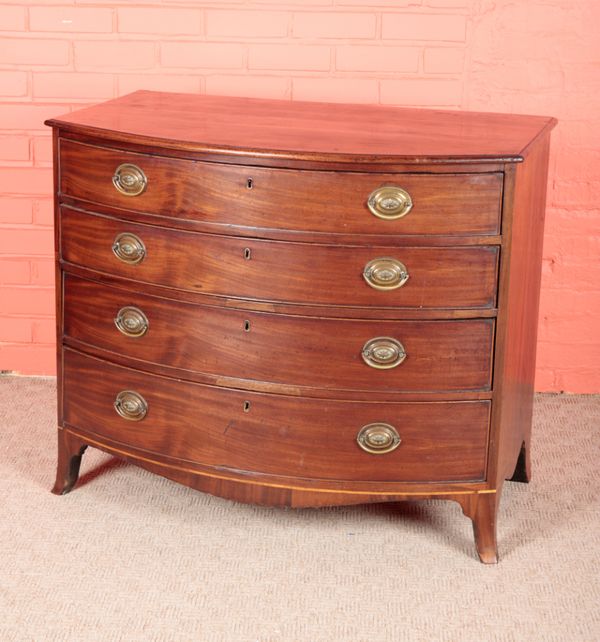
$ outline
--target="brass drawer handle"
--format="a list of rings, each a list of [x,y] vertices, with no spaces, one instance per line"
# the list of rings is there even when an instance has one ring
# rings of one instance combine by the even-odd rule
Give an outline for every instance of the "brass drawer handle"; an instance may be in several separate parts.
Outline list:
[[[132,421],[141,421],[146,415],[148,411],[148,405],[144,398],[137,392],[129,390],[125,390],[118,393],[114,403],[114,408],[119,415],[125,419]]]
[[[389,424],[377,422],[366,425],[358,432],[356,439],[360,448],[371,454],[383,454],[388,453],[396,449],[401,444],[401,439],[396,429]]]
[[[147,178],[142,169],[133,164],[126,163],[118,166],[112,178],[113,185],[120,193],[129,196],[137,196],[143,193],[147,186]]]
[[[114,321],[117,328],[123,335],[130,337],[141,337],[145,335],[149,327],[149,322],[143,311],[136,307],[132,306],[127,306],[120,309]]]
[[[363,347],[361,355],[366,364],[377,369],[390,369],[398,366],[406,359],[407,355],[403,346],[400,342],[393,338],[389,337],[376,337],[366,342]]]
[[[112,246],[112,251],[118,259],[128,264],[138,264],[146,257],[146,249],[144,244],[140,238],[134,234],[130,233],[120,233],[115,239]]]
[[[372,214],[382,219],[389,220],[399,219],[409,213],[413,205],[411,197],[407,191],[399,187],[390,185],[378,188],[369,195],[367,202],[368,207]]]
[[[409,277],[406,266],[401,262],[393,258],[386,257],[382,257],[371,260],[366,264],[363,272],[363,276],[368,285],[375,289],[384,291],[397,289],[401,287],[408,281]]]

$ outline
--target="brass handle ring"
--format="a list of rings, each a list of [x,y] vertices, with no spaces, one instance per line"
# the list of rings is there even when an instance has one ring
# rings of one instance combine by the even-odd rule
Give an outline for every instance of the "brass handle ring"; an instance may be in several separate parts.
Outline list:
[[[131,337],[141,337],[145,335],[149,327],[149,322],[147,317],[139,308],[132,306],[127,306],[120,309],[114,321],[115,325],[120,332],[126,336]]]
[[[146,189],[148,181],[146,176],[141,168],[133,164],[127,163],[118,166],[112,178],[113,186],[122,194],[128,196],[137,196],[143,193]]]
[[[407,357],[406,351],[401,343],[395,339],[390,337],[376,337],[366,342],[363,347],[361,354],[365,363],[371,367],[378,369],[389,369],[394,368],[401,364]]]
[[[123,418],[132,421],[141,421],[146,415],[148,411],[148,405],[144,398],[137,392],[129,390],[125,390],[118,393],[114,402],[114,407],[117,413]]]
[[[382,257],[371,260],[366,264],[363,272],[363,276],[368,285],[375,289],[383,291],[392,290],[402,287],[408,281],[409,277],[406,266],[396,259],[387,257]]]
[[[401,218],[409,213],[412,208],[413,204],[410,194],[405,190],[399,187],[389,185],[375,189],[369,196],[366,204],[373,215],[385,220],[393,220]]]
[[[358,432],[356,439],[360,448],[371,454],[383,454],[388,453],[394,450],[400,445],[401,441],[400,437],[396,429],[389,424],[377,422],[366,425]]]
[[[112,251],[118,259],[128,264],[138,264],[146,257],[146,249],[144,244],[139,237],[132,233],[120,233],[115,239],[112,246]]]

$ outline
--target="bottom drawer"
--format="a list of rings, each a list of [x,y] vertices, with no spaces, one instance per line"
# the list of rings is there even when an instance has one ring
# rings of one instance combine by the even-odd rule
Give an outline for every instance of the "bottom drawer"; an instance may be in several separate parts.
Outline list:
[[[73,427],[149,452],[214,467],[288,477],[353,481],[479,481],[485,478],[490,401],[380,403],[317,399],[246,392],[179,381],[115,365],[65,348],[63,376],[64,422]],[[389,452],[368,452],[358,445],[357,437],[362,427],[375,424],[370,430],[363,431],[363,446],[371,449],[396,444],[396,432],[400,440],[399,445]],[[115,407],[116,398],[124,391],[119,404]]]

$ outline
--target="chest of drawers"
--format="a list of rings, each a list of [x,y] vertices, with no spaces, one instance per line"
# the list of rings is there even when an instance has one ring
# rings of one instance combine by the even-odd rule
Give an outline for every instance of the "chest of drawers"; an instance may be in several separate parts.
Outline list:
[[[549,139],[554,120],[547,118],[139,92],[47,122],[54,131],[58,346],[58,464],[55,494],[73,489],[85,447],[94,446],[196,489],[238,501],[292,507],[337,505],[433,498],[455,500],[472,520],[480,560],[496,562],[496,514],[504,480],[528,481],[535,348]]]

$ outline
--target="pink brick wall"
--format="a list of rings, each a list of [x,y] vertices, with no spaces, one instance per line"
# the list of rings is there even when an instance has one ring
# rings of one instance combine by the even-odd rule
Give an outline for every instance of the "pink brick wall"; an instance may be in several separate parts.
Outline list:
[[[599,391],[600,263],[600,72],[600,3],[596,0],[301,0],[222,0],[214,3],[179,0],[112,1],[100,0],[8,0],[0,5],[0,368],[27,373],[54,372],[50,141],[43,119],[140,88],[309,100],[347,101],[554,115],[561,120],[553,139],[544,261],[537,386],[538,390]]]

